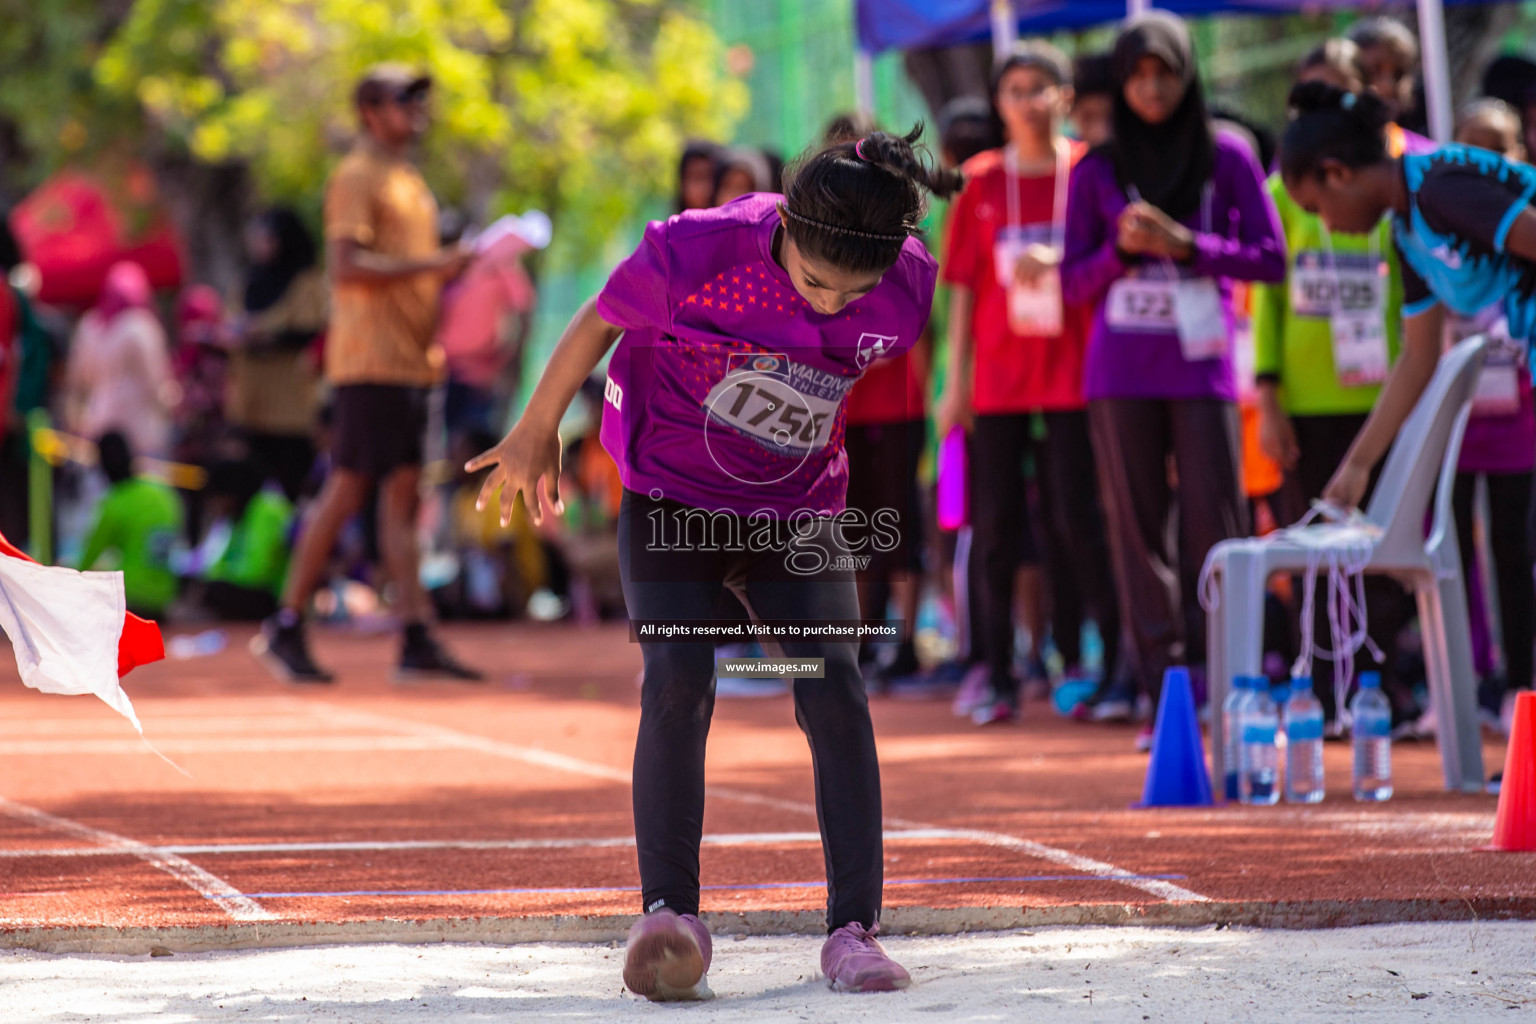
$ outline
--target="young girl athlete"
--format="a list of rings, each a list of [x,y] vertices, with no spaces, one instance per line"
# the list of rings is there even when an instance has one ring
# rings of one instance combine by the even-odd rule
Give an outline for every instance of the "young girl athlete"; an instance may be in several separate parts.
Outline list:
[[[1282,283],[1255,286],[1253,327],[1261,445],[1287,472],[1279,509],[1284,522],[1297,522],[1320,496],[1368,416],[1398,350],[1401,315],[1401,280],[1388,222],[1381,221],[1367,234],[1332,232],[1290,199],[1278,172],[1265,184],[1275,204],[1285,236],[1287,279]],[[1382,574],[1366,577],[1368,634],[1386,656],[1382,664],[1383,688],[1403,721],[1416,716],[1417,707],[1395,670],[1396,636],[1412,611],[1412,601],[1399,583]],[[1364,91],[1358,48],[1347,39],[1330,39],[1306,56],[1297,71],[1298,82],[1320,81],[1357,92]],[[1338,721],[1332,662],[1319,657],[1313,671],[1316,692],[1329,723]],[[1361,346],[1350,345],[1351,334],[1335,318],[1367,316],[1384,326]],[[1328,636],[1327,600],[1314,600],[1316,635]]]
[[[1444,309],[1469,316],[1502,302],[1510,338],[1529,345],[1536,327],[1536,212],[1529,207],[1536,190],[1536,169],[1486,151],[1451,144],[1428,153],[1391,157],[1383,140],[1389,112],[1376,96],[1347,92],[1321,82],[1298,84],[1290,98],[1297,115],[1286,130],[1280,168],[1288,192],[1303,209],[1317,214],[1332,232],[1366,232],[1389,212],[1403,277],[1404,328],[1401,357],[1387,379],[1378,402],[1325,491],[1324,498],[1346,507],[1358,504],[1367,487],[1371,468],[1381,459],[1431,377],[1441,351]]]
[[[622,333],[609,365],[602,437],[624,480],[618,539],[626,600],[631,620],[710,620],[727,585],[759,620],[858,620],[855,580],[838,555],[890,541],[842,518],[847,478],[843,398],[871,362],[909,350],[928,320],[938,268],[915,237],[930,191],[946,196],[960,185],[959,175],[931,170],[912,150],[920,128],[904,138],[880,133],[828,147],[802,160],[782,195],[753,193],[717,209],[692,211],[649,225],[638,249],[617,268],[600,294],[579,310],[556,348],[524,415],[500,444],[467,464],[470,471],[491,467],[480,501],[500,490],[503,519],[522,490],[537,522],[548,508],[560,512],[558,421],[580,385]],[[698,917],[706,739],[713,705],[711,641],[641,640],[645,675],[632,783],[644,915],[630,932],[623,977],[630,990],[653,999],[706,998],[711,937]],[[861,992],[902,988],[911,980],[876,941],[883,875],[880,785],[874,737],[854,644],[820,640],[782,643],[784,657],[824,659],[824,677],[794,679],[795,716],[810,742],[829,893],[822,970],[835,987]]]

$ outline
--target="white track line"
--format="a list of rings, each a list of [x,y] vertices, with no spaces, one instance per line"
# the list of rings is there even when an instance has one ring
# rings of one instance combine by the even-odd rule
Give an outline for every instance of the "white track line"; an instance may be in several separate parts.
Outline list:
[[[506,743],[447,728],[371,712],[356,712],[318,701],[312,708],[340,724],[395,730],[422,737],[431,737],[469,750],[629,785],[633,773],[534,747]],[[1134,873],[1108,863],[1002,833],[983,830],[952,830],[984,845],[1023,852],[1046,861],[1092,874],[1123,876],[1123,883],[1169,902],[1209,902],[1209,898],[1166,881],[1133,877]],[[709,787],[707,793],[715,797],[816,816],[814,804],[784,800],[729,788]],[[902,819],[887,817],[884,824],[893,828],[908,830],[937,830],[939,826]]]
[[[277,731],[322,727],[326,724],[292,712],[251,714],[225,713],[206,715],[155,715],[153,720],[157,733],[173,732],[178,733]],[[120,733],[123,720],[115,714],[111,719],[87,718],[20,718],[0,721],[0,737],[19,737],[25,739],[52,736],[78,738],[82,736],[110,738]]]
[[[225,881],[175,854],[165,852],[123,836],[67,819],[0,797],[0,811],[27,822],[66,833],[101,844],[107,852],[131,855],[182,882],[237,921],[270,921],[278,918]]]
[[[377,852],[443,850],[485,850],[496,851],[617,848],[633,847],[637,841],[632,836],[605,838],[572,838],[493,840],[352,841],[182,845],[172,844],[149,847],[154,851],[170,855],[270,854],[312,852]],[[702,839],[703,845],[726,846],[758,846],[821,843],[819,832],[707,834]],[[0,850],[0,859],[103,857],[121,855],[123,851],[99,846]],[[888,831],[884,834],[885,841],[973,841],[971,834],[947,829]]]
[[[438,752],[464,748],[463,744],[444,741],[432,736],[370,735],[358,736],[301,736],[263,737],[154,737],[157,749],[174,754],[222,753],[363,753],[377,751],[415,752]],[[0,757],[21,756],[139,755],[144,752],[143,741],[135,739],[49,740],[0,742]]]
[[[1165,880],[1134,877],[1134,873],[1124,870],[1112,864],[1002,833],[985,830],[957,829],[953,833],[956,838],[969,838],[982,844],[1024,852],[1037,858],[1091,875],[1103,877],[1123,877],[1123,884],[1130,885],[1170,902],[1209,902],[1209,898]]]

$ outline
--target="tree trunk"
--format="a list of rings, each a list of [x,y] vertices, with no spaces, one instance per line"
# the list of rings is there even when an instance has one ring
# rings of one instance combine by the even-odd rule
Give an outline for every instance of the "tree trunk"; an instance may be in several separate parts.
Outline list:
[[[243,163],[208,165],[184,156],[162,156],[156,161],[155,170],[162,200],[181,234],[185,246],[186,284],[209,284],[228,299],[242,291],[246,268],[243,231],[256,199],[247,166]]]

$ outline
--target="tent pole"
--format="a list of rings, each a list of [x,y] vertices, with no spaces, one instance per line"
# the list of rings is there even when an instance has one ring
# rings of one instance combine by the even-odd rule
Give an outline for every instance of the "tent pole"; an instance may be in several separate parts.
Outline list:
[[[1017,25],[1011,0],[992,0],[990,7],[994,61],[1002,62],[1012,50],[1017,40]]]
[[[869,51],[859,48],[854,53],[854,80],[857,109],[873,115],[875,103],[873,73],[873,57]]]
[[[1449,143],[1452,133],[1452,97],[1442,0],[1417,0],[1425,95],[1430,135],[1438,143]]]
[[[1152,5],[1151,0],[1128,0],[1127,5],[1127,18],[1134,18],[1144,14],[1151,10]]]

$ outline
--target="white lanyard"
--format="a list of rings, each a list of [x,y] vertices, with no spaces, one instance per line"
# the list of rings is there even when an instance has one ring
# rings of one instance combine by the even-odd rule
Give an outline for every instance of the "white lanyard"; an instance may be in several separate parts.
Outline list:
[[[1064,138],[1057,138],[1054,143],[1056,158],[1056,168],[1053,198],[1052,233],[1052,249],[1059,254],[1065,251],[1065,214],[1069,184],[1070,165],[1069,146]],[[1011,145],[1004,150],[1005,193],[1007,213],[1006,228],[1016,228],[1021,226],[1019,212],[1017,158],[1015,148]]]

